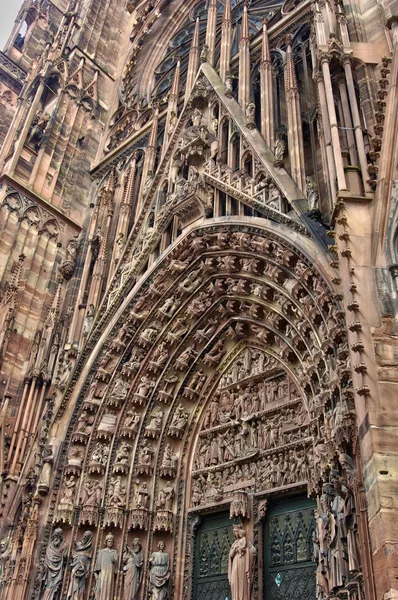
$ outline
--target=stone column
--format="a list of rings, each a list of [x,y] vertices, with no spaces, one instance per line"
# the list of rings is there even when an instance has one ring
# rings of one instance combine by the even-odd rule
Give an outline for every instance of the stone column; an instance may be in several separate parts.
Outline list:
[[[354,132],[356,141],[357,149],[365,194],[368,195],[372,193],[370,186],[367,182],[369,176],[367,166],[367,161],[363,136],[359,113],[352,72],[351,61],[351,55],[344,55],[342,60],[346,77],[348,93],[353,121],[354,127]]]
[[[23,434],[26,429],[26,427],[31,409],[36,388],[36,376],[33,376],[30,382],[30,388],[28,398],[25,406],[21,405],[22,420],[20,428],[16,430],[17,440],[16,446],[13,458],[10,469],[10,475],[18,474],[19,470],[17,466],[19,462],[19,455],[22,459],[21,451],[21,447],[23,442]]]
[[[190,50],[189,55],[186,85],[185,98],[185,102],[187,102],[190,96],[195,79],[197,74],[199,63],[199,17],[197,17],[195,26]]]
[[[222,24],[221,40],[220,61],[220,67],[219,71],[221,80],[225,83],[226,79],[226,74],[230,68],[231,39],[232,30],[231,11],[231,0],[226,0]]]
[[[297,83],[294,66],[292,52],[292,35],[287,35],[286,40],[287,46],[286,50],[285,79],[286,101],[287,106],[288,128],[288,141],[290,164],[291,176],[303,193],[305,190],[305,173],[304,152],[302,131],[301,114]]]
[[[238,94],[238,101],[242,109],[245,111],[247,105],[250,101],[250,48],[247,7],[246,3],[243,8],[242,22],[239,46],[239,71]]]
[[[322,121],[326,154],[329,176],[327,179],[329,183],[332,199],[332,204],[331,209],[333,208],[333,204],[335,200],[337,191],[336,180],[336,171],[332,144],[331,133],[328,111],[326,96],[325,86],[322,74],[323,73],[319,72],[314,76],[317,83],[319,103],[319,111]]]
[[[329,54],[325,53],[321,53],[320,60],[322,69],[324,84],[323,90],[325,93],[329,119],[334,159],[336,171],[338,190],[347,190],[345,178],[343,161],[340,144],[337,119],[334,102],[332,81],[331,80],[329,64],[331,58]]]
[[[272,67],[270,54],[266,19],[264,17],[262,24],[262,53],[260,65],[260,78],[261,100],[261,132],[267,145],[272,149],[274,144],[274,126],[273,103],[273,88]]]
[[[356,166],[358,165],[358,159],[353,131],[353,127],[350,112],[346,86],[344,79],[340,78],[338,81],[343,117],[343,126],[344,124],[347,139],[348,149],[349,152],[351,165]]]
[[[208,14],[206,36],[206,44],[208,48],[207,55],[207,61],[210,65],[214,66],[215,51],[216,33],[217,11],[217,0],[209,0],[208,5]]]

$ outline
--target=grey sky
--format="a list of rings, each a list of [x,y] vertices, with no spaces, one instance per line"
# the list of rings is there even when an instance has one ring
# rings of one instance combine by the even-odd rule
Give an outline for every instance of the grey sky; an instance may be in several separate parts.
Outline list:
[[[19,9],[22,4],[23,0],[0,0],[1,11],[0,22],[0,49],[3,50],[10,33],[13,26],[14,21]]]

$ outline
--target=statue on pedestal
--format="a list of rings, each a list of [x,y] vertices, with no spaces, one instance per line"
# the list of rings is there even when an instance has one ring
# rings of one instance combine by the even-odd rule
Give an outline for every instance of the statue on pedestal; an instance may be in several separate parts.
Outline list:
[[[139,539],[135,538],[132,543],[132,547],[129,547],[126,543],[126,550],[123,555],[124,563],[123,571],[125,575],[124,582],[124,587],[123,600],[136,600],[137,598],[142,579],[142,572],[143,562],[142,546]]]
[[[165,550],[165,543],[161,540],[158,545],[158,551],[153,552],[149,560],[150,564],[150,573],[149,577],[150,581],[150,600],[168,600],[169,594],[169,583],[170,573],[169,554]]]
[[[64,571],[64,567],[66,552],[65,542],[60,527],[54,530],[51,540],[48,545],[44,562],[44,574],[43,576],[44,590],[40,600],[56,600],[61,587]]]
[[[83,535],[81,541],[75,543],[75,548],[72,555],[72,560],[70,565],[71,569],[71,578],[67,595],[67,600],[83,600],[87,580],[90,569],[92,554],[92,543],[93,535],[91,531],[86,531]]]
[[[117,551],[113,548],[114,544],[114,537],[112,534],[108,534],[105,539],[106,547],[100,550],[98,553],[94,569],[94,575],[96,580],[95,591],[95,600],[109,600],[113,598],[114,594],[115,577],[117,570],[118,555]]]
[[[254,576],[254,571],[257,552],[254,546],[247,539],[245,531],[242,526],[234,526],[234,534],[235,540],[232,546],[229,554],[228,571],[228,578],[231,589],[231,600],[251,600]]]

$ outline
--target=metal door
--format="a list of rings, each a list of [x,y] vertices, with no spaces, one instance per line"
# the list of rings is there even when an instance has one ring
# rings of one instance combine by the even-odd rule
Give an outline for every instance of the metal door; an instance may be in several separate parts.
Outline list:
[[[195,544],[194,576],[193,581],[193,600],[231,600],[230,588],[228,581],[228,558],[230,549],[233,542],[233,532],[232,525],[228,513],[216,514],[218,515],[204,517],[202,522],[199,526],[196,537]]]
[[[312,538],[315,528],[314,513],[315,503],[307,499],[299,499],[294,501],[276,503],[271,506],[267,515],[264,528],[264,600],[316,600],[316,591],[315,564],[314,562]]]

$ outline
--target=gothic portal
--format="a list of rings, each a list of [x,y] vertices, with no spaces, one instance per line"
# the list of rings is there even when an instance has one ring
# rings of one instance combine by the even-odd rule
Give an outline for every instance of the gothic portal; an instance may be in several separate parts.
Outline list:
[[[0,600],[392,600],[398,598],[398,344],[398,210],[396,205],[398,184],[398,3],[393,0],[24,0],[0,62]]]

